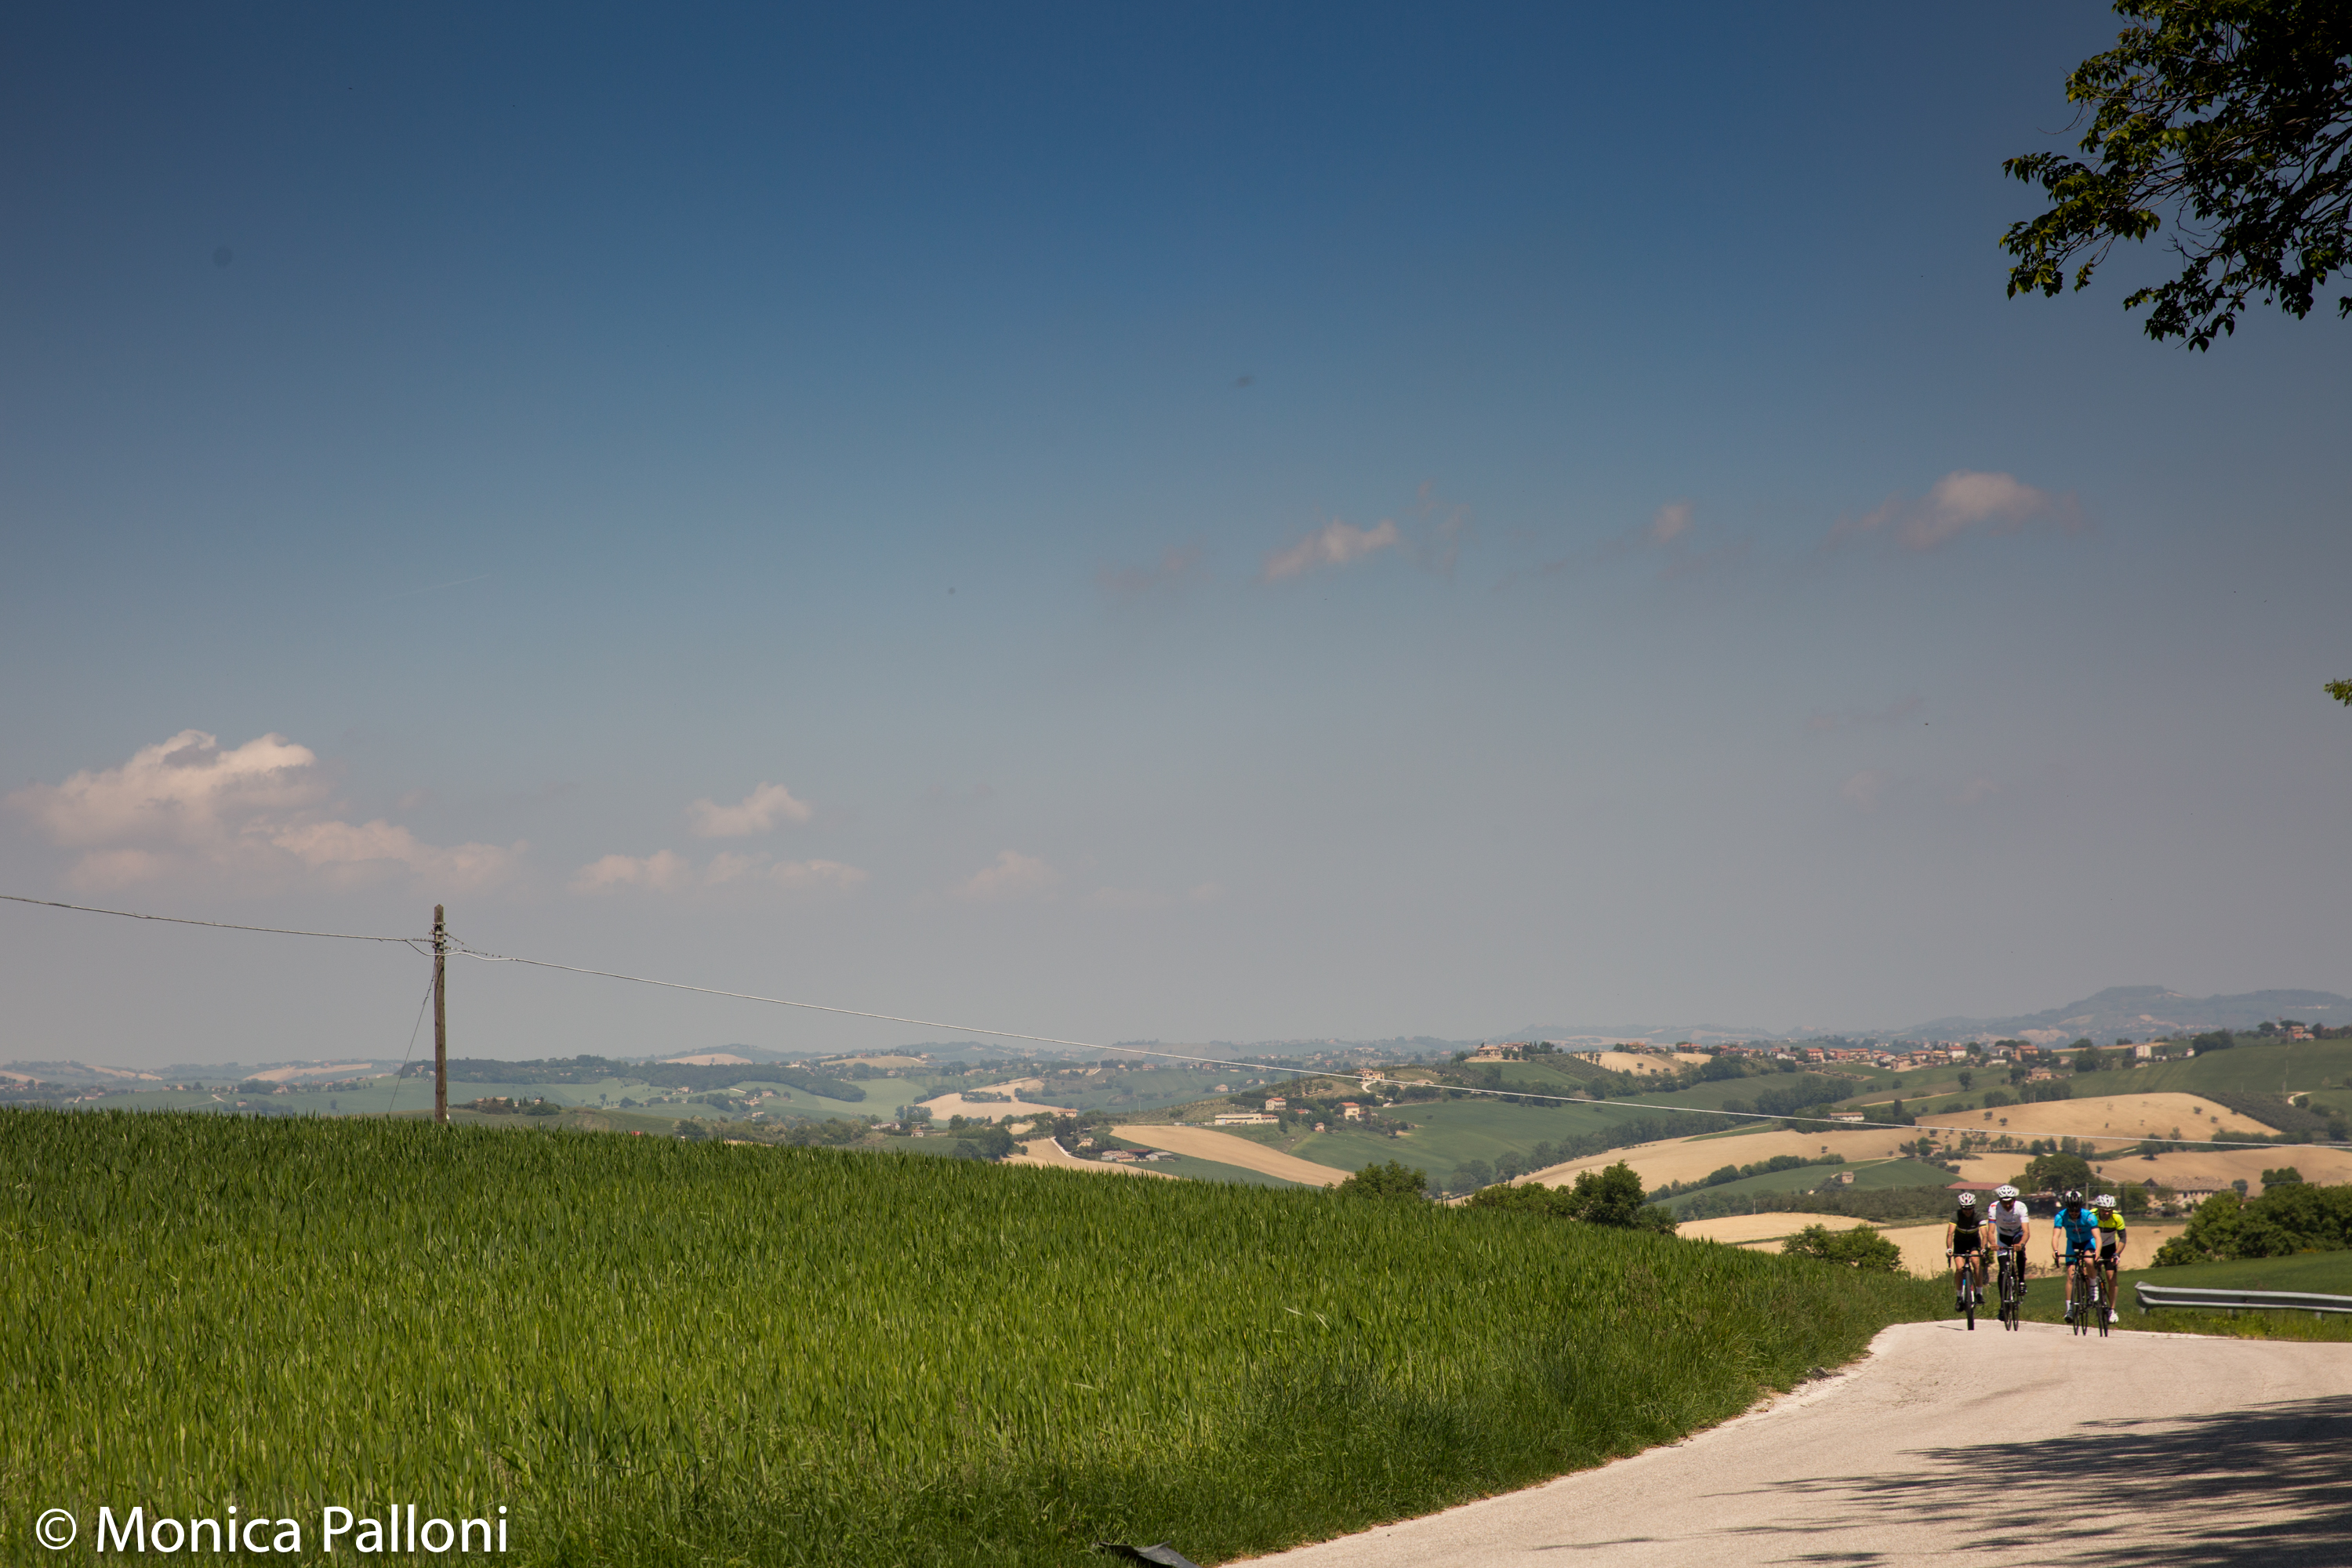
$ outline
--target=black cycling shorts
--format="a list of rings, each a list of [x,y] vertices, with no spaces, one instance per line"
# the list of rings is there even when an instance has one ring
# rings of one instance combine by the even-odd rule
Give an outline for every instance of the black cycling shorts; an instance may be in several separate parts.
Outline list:
[[[1956,1235],[1952,1250],[1958,1255],[1974,1254],[1979,1250],[1980,1242],[1977,1236],[1970,1234]]]
[[[2100,1258],[2103,1262],[2113,1263],[2117,1259],[2119,1244],[2112,1241],[2102,1245],[2100,1251]]]

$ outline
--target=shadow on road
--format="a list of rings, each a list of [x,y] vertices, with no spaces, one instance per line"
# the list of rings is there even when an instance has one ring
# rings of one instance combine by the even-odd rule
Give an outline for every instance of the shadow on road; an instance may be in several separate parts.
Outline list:
[[[2034,1562],[2162,1568],[2343,1568],[2352,1550],[2352,1397],[2328,1397],[2272,1404],[2189,1418],[2085,1420],[2065,1437],[1921,1450],[1934,1467],[1928,1470],[1796,1483],[1789,1490],[1836,1504],[1837,1517],[1792,1525],[1794,1530],[1947,1525],[1958,1552],[2034,1552]],[[1786,1561],[1866,1564],[1892,1561],[1879,1552],[1842,1551],[1793,1556]],[[1982,1406],[1959,1418],[1982,1418]]]

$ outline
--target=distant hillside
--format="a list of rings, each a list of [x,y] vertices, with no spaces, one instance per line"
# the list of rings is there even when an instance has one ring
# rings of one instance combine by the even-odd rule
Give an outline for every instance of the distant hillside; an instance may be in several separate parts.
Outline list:
[[[2186,1032],[2251,1028],[2266,1020],[2290,1017],[2305,1023],[2339,1025],[2352,1021],[2352,999],[2324,991],[2273,990],[2197,998],[2156,986],[2111,987],[2084,1000],[2040,1013],[2005,1018],[1945,1017],[1894,1033],[1895,1039],[1963,1039],[1978,1036],[2015,1037],[2042,1044],[2086,1037],[2104,1042],[2123,1037],[2137,1040]]]
[[[1517,1040],[1544,1040],[1564,1045],[1598,1045],[1641,1042],[1665,1045],[1686,1041],[1696,1045],[1723,1044],[1782,1037],[1777,1030],[1705,1024],[1631,1023],[1614,1026],[1549,1024],[1528,1026],[1493,1038]]]

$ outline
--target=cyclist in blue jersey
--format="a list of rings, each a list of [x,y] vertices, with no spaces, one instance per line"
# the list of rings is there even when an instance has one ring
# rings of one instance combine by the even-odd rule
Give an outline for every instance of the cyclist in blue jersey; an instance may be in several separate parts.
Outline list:
[[[2074,1266],[2084,1258],[2095,1259],[2097,1242],[2097,1223],[2094,1212],[2085,1205],[2083,1193],[2071,1189],[2064,1194],[2052,1229],[2053,1267],[2060,1266],[2059,1245],[2062,1237],[2064,1241],[2065,1321],[2073,1322],[2076,1309],[2074,1298]]]

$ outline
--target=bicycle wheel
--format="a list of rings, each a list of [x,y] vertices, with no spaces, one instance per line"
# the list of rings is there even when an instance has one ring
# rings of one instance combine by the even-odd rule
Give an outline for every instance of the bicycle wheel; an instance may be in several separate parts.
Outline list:
[[[2099,1337],[2107,1337],[2110,1331],[2109,1314],[2111,1308],[2103,1269],[2095,1268],[2093,1271],[2095,1298],[2094,1310]]]

